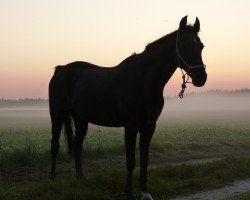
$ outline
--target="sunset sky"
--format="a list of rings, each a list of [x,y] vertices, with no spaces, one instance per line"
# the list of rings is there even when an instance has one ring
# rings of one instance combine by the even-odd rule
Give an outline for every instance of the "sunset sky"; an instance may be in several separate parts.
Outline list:
[[[111,67],[116,65],[134,52],[142,52],[147,44],[166,34],[176,30],[182,17],[188,15],[188,23],[194,23],[196,15],[200,18],[201,26],[200,37],[205,46],[203,53],[203,61],[207,65],[208,81],[204,88],[196,88],[191,85],[187,87],[187,92],[198,92],[213,89],[233,90],[250,87],[250,0],[212,0],[208,1],[194,0],[185,1],[151,0],[107,0],[103,1],[91,0],[52,0],[35,1],[27,0],[1,0],[0,9],[0,98],[47,98],[47,88],[49,80],[53,73],[55,65],[62,65],[79,59],[103,66]],[[181,73],[178,69],[172,79],[166,87],[165,95],[177,95],[180,89],[181,79]]]

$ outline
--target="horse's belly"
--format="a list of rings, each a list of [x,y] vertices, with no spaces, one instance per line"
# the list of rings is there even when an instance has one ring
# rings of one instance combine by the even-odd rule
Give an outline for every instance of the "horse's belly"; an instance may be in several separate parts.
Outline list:
[[[120,127],[124,126],[124,120],[119,117],[119,116],[114,113],[107,111],[108,112],[102,111],[104,112],[98,111],[100,112],[95,112],[92,110],[93,111],[83,113],[79,113],[79,115],[82,115],[82,118],[87,119],[85,120],[93,124],[98,125],[110,127]]]
[[[75,113],[80,116],[87,121],[94,124],[98,125],[114,127],[119,127],[124,126],[124,117],[121,111],[118,101],[118,97],[116,93],[115,83],[111,82],[112,78],[104,79],[106,80],[96,78],[95,81],[89,81],[85,83],[84,80],[78,84],[72,99],[72,106]]]
[[[89,102],[82,102],[80,106],[76,106],[74,110],[75,113],[83,119],[93,124],[98,125],[112,127],[120,127],[124,126],[124,117],[119,110],[116,102],[114,101],[107,101],[109,102],[103,101],[98,101],[96,102],[93,100]]]
[[[124,122],[116,120],[104,120],[106,121],[102,120],[95,119],[91,120],[91,119],[87,121],[90,123],[96,125],[110,127],[123,127],[125,126]]]

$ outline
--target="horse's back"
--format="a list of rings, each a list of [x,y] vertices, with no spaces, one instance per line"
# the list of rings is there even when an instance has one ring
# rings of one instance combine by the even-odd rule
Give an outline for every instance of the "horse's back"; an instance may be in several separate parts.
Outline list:
[[[117,118],[116,112],[117,98],[115,87],[117,86],[114,81],[116,75],[118,70],[117,68],[109,68],[101,67],[85,62],[74,62],[64,66],[60,66],[56,67],[55,72],[50,82],[49,86],[49,90],[50,112],[57,112],[59,111],[66,112],[70,110],[78,113],[84,115],[85,118],[89,118],[89,121],[92,121],[91,118],[95,118],[96,120],[96,115],[100,115],[98,118],[102,121],[106,119],[109,120],[107,116],[109,116],[113,118]],[[101,116],[104,114],[105,112],[105,116]],[[92,117],[94,113],[95,116]]]
[[[68,96],[73,93],[71,91],[80,81],[82,85],[83,84],[87,82],[89,82],[86,84],[90,84],[90,82],[94,82],[96,86],[97,85],[104,79],[106,79],[103,81],[108,82],[109,78],[113,76],[114,72],[115,71],[116,71],[115,67],[109,68],[105,67],[101,67],[87,62],[79,61],[75,61],[77,62],[70,63],[66,65],[61,66],[57,66],[55,69],[54,75],[52,77],[49,84],[49,97],[53,99],[55,95],[54,94],[54,93],[60,96],[62,95],[64,96]]]

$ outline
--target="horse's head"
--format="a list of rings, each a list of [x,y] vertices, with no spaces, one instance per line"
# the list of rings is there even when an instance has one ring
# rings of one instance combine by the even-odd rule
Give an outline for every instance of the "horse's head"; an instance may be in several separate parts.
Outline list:
[[[202,50],[204,46],[200,39],[198,35],[198,33],[200,29],[200,23],[198,18],[197,17],[195,23],[193,26],[187,25],[187,16],[185,16],[180,22],[179,28],[177,33],[176,42],[176,51],[178,63],[179,67],[185,71],[192,79],[192,82],[194,86],[199,87],[204,86],[205,83],[207,79],[207,74],[205,68],[205,66],[202,60]]]

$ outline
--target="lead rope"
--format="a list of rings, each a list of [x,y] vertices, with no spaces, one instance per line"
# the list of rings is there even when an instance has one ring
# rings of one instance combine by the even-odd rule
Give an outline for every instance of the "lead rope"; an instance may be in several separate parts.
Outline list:
[[[180,91],[178,96],[182,99],[184,97],[184,93],[187,86],[186,85],[187,81],[188,83],[189,78],[188,74],[183,72],[183,70],[184,69],[180,68],[182,73],[183,76],[182,77],[183,81],[181,87],[182,88],[181,91]],[[180,55],[178,47],[179,33],[179,29],[178,31],[176,41],[176,50],[177,58],[179,66],[180,67],[180,57],[184,63],[184,65],[185,63],[187,67],[188,66],[184,59],[182,59],[182,57]],[[186,75],[188,76],[186,81]]]
[[[189,78],[189,74],[188,76],[187,73],[184,73],[182,69],[181,70],[182,74],[183,74],[182,78],[183,80],[183,84],[182,82],[181,89],[182,87],[181,91],[180,91],[178,96],[182,99],[184,97],[184,93],[187,86],[186,87],[186,83],[190,83],[188,82]],[[187,79],[186,80],[186,75],[187,75]]]
[[[183,76],[182,77],[183,81],[181,87],[182,88],[181,91],[180,91],[178,96],[182,99],[184,96],[185,89],[187,88],[186,84],[192,82],[188,82],[189,78],[190,78],[188,74],[183,72],[183,68],[182,70],[180,63],[180,58],[181,60],[188,69],[189,71],[192,68],[196,68],[201,66],[189,66],[185,60],[183,58],[180,53],[178,48],[179,34],[179,29],[178,31],[176,41],[176,52],[177,56],[178,64],[181,70]],[[187,74],[187,78],[186,80],[186,76]]]

